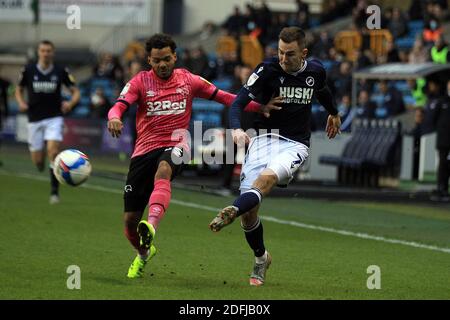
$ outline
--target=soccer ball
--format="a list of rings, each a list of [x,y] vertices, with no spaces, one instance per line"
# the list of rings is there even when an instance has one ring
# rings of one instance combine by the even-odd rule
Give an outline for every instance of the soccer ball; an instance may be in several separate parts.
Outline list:
[[[89,158],[83,153],[78,150],[74,149],[70,149],[62,151],[58,154],[54,161],[53,171],[58,181],[63,184],[67,184],[73,186],[77,186],[83,183],[87,180],[91,173],[92,168],[90,162]]]

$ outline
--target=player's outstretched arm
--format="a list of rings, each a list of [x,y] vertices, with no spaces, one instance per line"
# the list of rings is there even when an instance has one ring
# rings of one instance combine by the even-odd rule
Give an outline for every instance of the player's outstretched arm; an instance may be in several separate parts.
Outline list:
[[[118,102],[109,110],[108,115],[108,121],[107,126],[108,130],[112,136],[112,137],[117,138],[119,138],[122,132],[123,126],[123,124],[121,120],[123,114],[127,109],[128,107],[122,102]]]
[[[139,101],[140,97],[140,92],[139,87],[142,85],[140,79],[141,72],[128,82],[122,90],[115,104],[111,108],[108,113],[108,120],[107,127],[112,136],[116,138],[119,138],[122,132],[123,124],[121,120],[124,113],[132,104]]]
[[[326,130],[328,138],[331,139],[335,137],[336,135],[341,133],[340,129],[341,123],[340,116],[338,115],[329,115],[327,121]]]
[[[328,138],[330,139],[334,138],[337,134],[340,134],[340,129],[341,121],[331,92],[329,88],[325,85],[322,89],[316,92],[316,97],[320,104],[327,110],[330,115],[328,116],[326,130]]]

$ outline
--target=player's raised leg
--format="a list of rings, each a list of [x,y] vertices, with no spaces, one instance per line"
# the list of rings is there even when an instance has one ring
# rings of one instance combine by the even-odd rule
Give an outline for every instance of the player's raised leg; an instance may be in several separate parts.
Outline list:
[[[269,194],[273,187],[277,184],[278,178],[273,169],[265,168],[252,185],[252,188],[242,193],[233,203],[233,205],[225,207],[219,213],[212,221],[209,226],[212,231],[217,232],[234,221],[235,218],[250,211],[261,203],[263,197]]]
[[[241,216],[241,226],[244,231],[247,242],[254,253],[255,259],[253,270],[250,277],[249,283],[253,286],[260,286],[264,284],[267,269],[268,269],[272,261],[271,255],[269,253],[265,248],[263,236],[263,226],[258,214],[259,205],[258,205],[247,213]]]

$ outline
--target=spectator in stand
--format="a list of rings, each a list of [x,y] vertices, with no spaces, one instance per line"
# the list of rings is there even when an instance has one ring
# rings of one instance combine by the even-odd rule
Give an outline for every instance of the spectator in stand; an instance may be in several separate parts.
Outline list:
[[[219,74],[226,76],[233,76],[234,72],[235,66],[239,64],[239,57],[237,53],[238,52],[232,52],[230,53],[226,53],[219,57],[218,62],[219,67],[220,71]]]
[[[339,72],[335,73],[330,72],[330,88],[333,93],[338,100],[342,98],[346,94],[351,91],[352,83],[352,66],[350,61],[343,61],[339,66]]]
[[[426,92],[427,101],[424,108],[424,115],[423,130],[424,130],[423,134],[427,134],[436,131],[435,122],[437,109],[441,100],[441,88],[440,81],[436,79],[430,78],[432,79],[427,79]]]
[[[442,96],[439,104],[436,109],[436,114],[434,119],[437,133],[436,146],[439,156],[439,162],[437,176],[437,189],[432,196],[432,200],[439,201],[448,202],[450,201],[449,192],[450,166],[450,125],[449,127],[450,119],[450,80],[448,80],[445,86],[447,90],[446,93]]]
[[[377,106],[374,102],[370,100],[369,92],[366,90],[360,90],[358,98],[358,102],[356,112],[356,118],[360,118],[371,119],[375,117],[375,110]]]
[[[357,5],[357,6],[353,8],[352,13],[352,19],[353,23],[357,30],[362,30],[360,29],[366,28],[366,24],[368,16],[366,12],[367,4],[365,0],[358,0]]]
[[[389,22],[392,20],[392,15],[393,9],[390,7],[388,7],[383,10],[381,20],[381,25],[382,29],[388,29]]]
[[[204,78],[208,80],[212,80],[212,71],[209,64],[209,60],[207,55],[203,48],[200,46],[195,46],[191,51],[191,61],[192,65],[190,71],[195,74],[199,75]]]
[[[401,63],[407,64],[409,61],[409,51],[404,49],[405,50],[401,50],[398,52],[399,58]]]
[[[296,0],[297,8],[297,13],[301,13],[302,12],[309,16],[309,4],[304,2],[301,0]]]
[[[426,20],[425,27],[423,33],[423,38],[426,44],[431,44],[431,45],[441,36],[443,32],[443,28],[440,23],[438,19],[434,17],[431,17],[427,22]]]
[[[377,58],[377,62],[378,64],[391,63],[399,62],[401,61],[399,52],[394,41],[388,41],[386,45],[387,45],[387,52],[383,55],[378,56]]]
[[[336,19],[340,16],[339,8],[336,0],[331,0],[324,3],[327,3],[327,5],[326,9],[325,9],[320,18],[320,23],[323,24],[330,22]]]
[[[356,49],[355,52],[355,62],[353,68],[355,71],[369,66],[373,64],[371,60],[367,54],[366,53],[366,52],[363,53],[361,49]]]
[[[445,21],[445,18],[446,20],[448,14],[447,9],[448,9],[448,5],[446,0],[435,0],[433,1],[432,2],[432,6],[433,6],[431,10],[432,14],[440,21]]]
[[[414,127],[408,134],[412,136],[414,141],[413,144],[413,179],[416,180],[418,179],[419,166],[420,146],[420,141],[424,131],[423,129],[424,115],[424,108],[416,108],[414,117],[415,125]]]
[[[429,61],[429,54],[427,49],[425,46],[421,36],[417,36],[412,49],[409,54],[408,58],[408,62],[412,64],[416,64],[423,63]]]
[[[191,52],[188,48],[183,48],[185,49],[182,49],[180,56],[179,54],[179,59],[177,59],[177,67],[180,68],[184,68],[192,72],[192,68],[193,66]]]
[[[406,35],[408,31],[407,20],[399,8],[395,7],[392,11],[392,18],[389,22],[387,27],[395,39],[402,37]]]
[[[303,11],[301,11],[296,14],[295,19],[293,23],[294,25],[299,27],[303,29],[304,30],[308,30],[309,28],[309,18],[308,14]]]
[[[119,87],[123,87],[123,81],[124,77],[123,70],[118,60],[118,58],[109,53],[104,53],[100,55],[98,64],[94,68],[93,72],[95,77],[99,77],[106,78],[116,81]]]
[[[99,87],[95,89],[95,90],[91,97],[90,108],[90,116],[91,118],[100,119],[106,119],[107,117],[108,112],[112,105],[111,104],[106,96],[105,96],[103,88]]]
[[[391,41],[387,42],[387,62],[390,63],[401,62],[400,55],[399,51],[394,41]]]
[[[405,107],[402,94],[394,86],[390,86],[387,81],[383,80],[384,81],[380,81],[380,91],[383,96],[383,100],[380,106],[375,110],[375,114],[377,118],[385,118],[398,115],[405,111]]]
[[[273,42],[271,43],[265,47],[265,60],[268,60],[274,57],[277,57],[278,51],[278,44],[275,42]]]
[[[208,21],[206,22],[205,22],[202,28],[201,32],[199,36],[199,39],[203,41],[208,39],[214,32],[216,30],[216,26],[213,22],[209,21]]]
[[[263,47],[269,43],[272,39],[270,39],[270,29],[272,20],[271,18],[272,14],[270,10],[265,1],[263,1],[260,9],[256,11],[256,24],[260,31],[259,39]]]
[[[312,48],[312,54],[320,60],[327,60],[328,58],[328,53],[330,49],[330,48],[334,47],[333,39],[330,36],[328,31],[326,30],[321,30],[319,38],[314,40],[314,44]]]
[[[352,109],[351,100],[350,95],[346,94],[342,98],[338,106],[338,111],[341,118],[342,123],[341,126],[341,132],[350,132],[351,130],[351,125],[353,120],[356,116],[357,114],[356,110]]]
[[[246,20],[244,16],[242,15],[238,6],[235,6],[233,15],[229,16],[228,18],[222,26],[227,32],[229,36],[237,37],[243,33],[246,27]]]
[[[424,18],[424,12],[425,8],[424,1],[422,0],[412,0],[408,11],[409,17],[412,20],[423,20]]]
[[[450,54],[448,46],[446,42],[443,34],[441,34],[436,40],[432,48],[431,49],[431,60],[435,63],[441,64],[445,64],[450,62]]]
[[[415,80],[412,79],[407,81],[408,85],[409,88],[414,99],[414,107],[417,108],[422,108],[425,106],[427,99],[426,95],[424,91],[426,86],[426,82],[425,78],[419,78]]]

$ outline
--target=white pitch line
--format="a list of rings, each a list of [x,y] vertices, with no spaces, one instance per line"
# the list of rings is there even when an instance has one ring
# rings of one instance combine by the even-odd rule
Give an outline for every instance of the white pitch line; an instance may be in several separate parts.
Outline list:
[[[280,219],[270,216],[260,216],[261,219],[267,221],[307,229],[331,233],[363,239],[407,246],[441,252],[450,253],[450,248],[440,247],[424,244],[416,242],[397,239],[386,238],[381,236],[377,236],[364,233],[356,232],[325,227],[307,224],[294,221]],[[182,206],[204,210],[212,212],[217,212],[222,209],[179,200],[175,199],[171,199],[171,203]],[[1,169],[0,174],[12,176],[16,176],[25,178],[29,178],[41,181],[48,181],[48,178],[24,173],[9,173],[2,170]],[[122,194],[122,191],[95,185],[85,184],[80,187],[94,190],[118,194]]]

